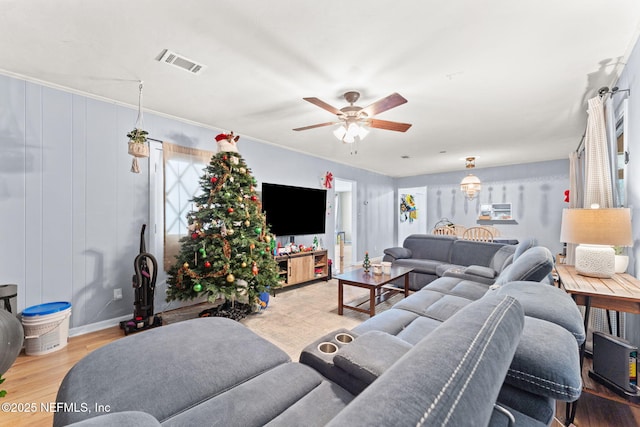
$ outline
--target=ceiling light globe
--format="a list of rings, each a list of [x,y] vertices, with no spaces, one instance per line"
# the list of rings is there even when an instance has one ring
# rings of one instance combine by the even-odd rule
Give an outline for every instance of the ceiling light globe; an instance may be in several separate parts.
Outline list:
[[[334,136],[339,140],[342,140],[344,137],[346,133],[346,129],[344,125],[341,125],[333,131]]]

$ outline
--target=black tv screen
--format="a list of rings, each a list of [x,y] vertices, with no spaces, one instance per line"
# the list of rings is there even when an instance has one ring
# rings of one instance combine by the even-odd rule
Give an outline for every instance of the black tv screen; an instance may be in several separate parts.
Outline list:
[[[276,184],[262,183],[262,208],[271,232],[278,236],[295,235],[325,234],[326,208],[326,190],[282,185]]]

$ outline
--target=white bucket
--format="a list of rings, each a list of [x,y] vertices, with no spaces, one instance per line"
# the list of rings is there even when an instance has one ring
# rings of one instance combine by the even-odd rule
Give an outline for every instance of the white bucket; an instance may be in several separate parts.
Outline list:
[[[67,302],[54,302],[35,306],[25,309],[22,314],[22,320],[25,336],[25,350],[27,355],[41,355],[53,352],[63,348],[68,344],[69,321],[71,313],[71,304]]]

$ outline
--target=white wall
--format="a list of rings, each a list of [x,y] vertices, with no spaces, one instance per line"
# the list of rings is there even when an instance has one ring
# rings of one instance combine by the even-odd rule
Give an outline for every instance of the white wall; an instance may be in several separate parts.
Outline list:
[[[551,161],[492,168],[475,168],[474,173],[482,182],[482,190],[477,198],[468,202],[459,189],[460,180],[469,172],[462,169],[457,172],[416,176],[397,180],[398,187],[427,186],[427,230],[431,230],[438,221],[444,217],[455,223],[469,227],[476,226],[481,204],[498,203],[512,203],[513,216],[517,224],[496,224],[503,235],[520,239],[535,237],[540,245],[548,247],[555,255],[563,249],[559,239],[562,209],[569,206],[564,201],[564,191],[569,188],[569,165],[568,160]]]
[[[630,261],[628,272],[636,277],[640,277],[640,152],[640,88],[639,84],[640,74],[640,44],[637,42],[616,85],[621,89],[630,89],[630,94],[622,92],[613,96],[614,106],[618,106],[620,102],[628,96],[628,114],[625,119],[628,126],[628,131],[625,135],[630,155],[627,167],[627,205],[631,210],[632,215],[634,247],[629,251]],[[640,315],[627,315],[627,338],[636,345],[640,347]]]

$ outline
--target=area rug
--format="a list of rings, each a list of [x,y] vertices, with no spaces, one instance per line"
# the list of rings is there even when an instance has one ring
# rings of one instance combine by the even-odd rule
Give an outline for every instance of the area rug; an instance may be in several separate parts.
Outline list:
[[[281,289],[271,296],[268,307],[258,313],[249,315],[240,322],[261,336],[270,341],[289,354],[292,359],[297,361],[303,348],[323,335],[340,328],[351,329],[370,317],[366,314],[345,309],[343,315],[338,315],[338,284],[336,279],[326,281],[320,281]],[[216,306],[210,303],[202,303],[161,313],[165,324],[173,323],[197,317],[203,310]],[[344,290],[344,298],[346,302],[366,298],[369,290],[346,286]],[[401,293],[376,306],[376,314],[382,313],[404,297]]]

